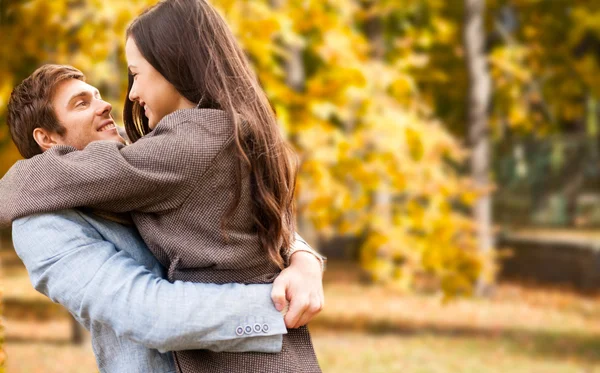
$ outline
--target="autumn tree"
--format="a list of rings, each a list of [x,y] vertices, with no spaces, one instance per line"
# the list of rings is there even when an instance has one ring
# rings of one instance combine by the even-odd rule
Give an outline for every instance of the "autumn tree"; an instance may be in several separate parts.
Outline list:
[[[450,46],[454,27],[450,21],[432,22],[439,30],[418,29],[419,15],[431,7],[433,17],[443,21],[444,2],[435,1],[291,0],[213,0],[214,4],[226,19],[247,53],[276,112],[283,132],[297,150],[302,162],[298,183],[298,210],[301,217],[310,221],[320,237],[347,234],[363,237],[359,260],[374,281],[391,283],[405,289],[413,288],[417,277],[433,277],[447,294],[469,293],[480,271],[482,258],[477,249],[473,220],[466,212],[477,196],[470,180],[459,172],[459,166],[465,162],[466,154],[460,142],[445,128],[420,81],[435,39],[442,38]],[[129,21],[152,1],[53,1],[2,2],[4,16],[0,32],[6,40],[1,44],[3,59],[0,75],[0,100],[5,103],[11,88],[42,62],[69,63],[85,71],[90,82],[119,102],[124,99],[126,72],[123,60],[124,29]]]
[[[476,186],[481,190],[490,189],[490,160],[491,154],[490,133],[488,121],[488,114],[491,90],[487,59],[485,48],[485,41],[486,35],[484,26],[485,0],[465,0],[464,42],[468,75],[469,79],[467,108],[468,116],[468,137],[471,150],[470,161],[472,176]],[[494,244],[492,228],[492,206],[490,192],[479,196],[475,202],[473,212],[477,227],[479,250],[486,255],[490,255]],[[483,293],[487,285],[483,277],[479,281],[479,293]]]

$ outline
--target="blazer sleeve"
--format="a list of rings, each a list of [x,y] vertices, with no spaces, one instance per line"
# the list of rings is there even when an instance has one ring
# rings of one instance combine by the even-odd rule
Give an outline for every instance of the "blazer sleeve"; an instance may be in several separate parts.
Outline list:
[[[132,258],[127,252],[117,250],[113,244],[103,239],[100,234],[75,212],[62,212],[58,214],[41,214],[17,220],[13,225],[13,237],[15,249],[27,268],[33,286],[52,300],[64,306],[89,329],[91,321],[109,325],[118,336],[161,351],[193,349],[209,349],[215,351],[246,352],[277,352],[281,351],[282,335],[287,333],[283,318],[273,305],[270,297],[271,285],[211,284],[190,283],[178,281],[171,283],[155,275]],[[253,326],[257,324],[269,326],[259,333],[239,333],[239,327]]]
[[[231,125],[225,113],[215,110],[204,113],[200,110],[183,110],[165,117],[150,134],[128,146],[108,141],[91,142],[82,152],[68,146],[56,146],[37,156],[17,162],[0,181],[0,226],[7,226],[17,218],[37,213],[56,211],[76,207],[87,206],[114,212],[136,211],[153,213],[179,207],[195,187],[220,151],[231,141]]]

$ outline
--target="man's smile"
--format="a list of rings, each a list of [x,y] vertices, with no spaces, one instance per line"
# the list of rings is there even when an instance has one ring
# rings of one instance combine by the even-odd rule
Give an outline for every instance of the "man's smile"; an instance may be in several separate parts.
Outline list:
[[[97,130],[99,132],[109,131],[112,130],[116,130],[116,127],[114,122],[112,119],[108,119],[103,121],[102,121],[100,125]]]

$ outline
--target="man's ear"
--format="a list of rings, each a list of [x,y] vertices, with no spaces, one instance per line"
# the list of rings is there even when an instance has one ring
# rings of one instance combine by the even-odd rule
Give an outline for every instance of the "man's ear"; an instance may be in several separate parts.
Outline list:
[[[57,140],[58,136],[57,134],[38,127],[34,129],[33,133],[33,137],[37,144],[38,144],[42,151],[45,151],[49,149],[53,146],[58,144]]]

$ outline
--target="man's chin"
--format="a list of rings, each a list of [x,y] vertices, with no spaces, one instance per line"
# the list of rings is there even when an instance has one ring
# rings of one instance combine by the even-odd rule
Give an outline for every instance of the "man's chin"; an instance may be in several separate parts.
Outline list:
[[[126,144],[126,140],[122,137],[118,135],[119,136],[116,136],[112,139],[110,140],[116,142],[123,144]]]
[[[123,144],[126,144],[126,140],[123,138],[119,136],[119,137],[112,140],[113,141]]]
[[[95,140],[93,141],[110,141],[126,144],[126,142],[125,140],[120,134],[116,133],[114,134],[109,135],[111,136],[100,136]]]

